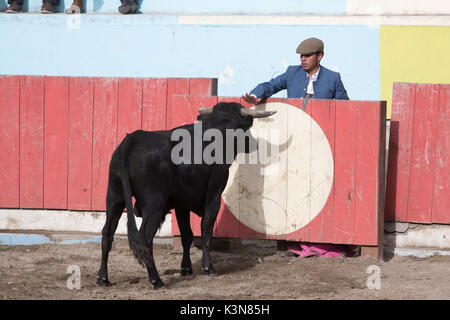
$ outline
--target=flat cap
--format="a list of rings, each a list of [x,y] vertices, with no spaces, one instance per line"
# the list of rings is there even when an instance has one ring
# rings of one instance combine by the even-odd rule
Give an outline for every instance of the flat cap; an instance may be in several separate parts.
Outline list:
[[[318,52],[324,52],[324,45],[323,41],[317,38],[308,38],[300,43],[296,50],[296,53],[301,54],[310,54]]]

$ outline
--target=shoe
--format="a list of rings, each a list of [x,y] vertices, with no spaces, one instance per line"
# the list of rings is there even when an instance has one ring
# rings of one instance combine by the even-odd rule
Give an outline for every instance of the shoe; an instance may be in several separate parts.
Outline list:
[[[68,14],[80,13],[84,12],[83,0],[74,0],[72,5],[68,8],[66,9],[65,13]]]
[[[41,13],[46,14],[52,14],[56,12],[56,11],[53,4],[49,2],[44,2],[41,8]]]
[[[15,1],[14,0],[8,8],[7,8],[5,12],[8,13],[22,13],[22,5],[20,5]]]
[[[124,14],[135,13],[138,7],[138,2],[135,0],[123,0],[121,1],[122,5],[118,8],[118,11],[122,14]]]

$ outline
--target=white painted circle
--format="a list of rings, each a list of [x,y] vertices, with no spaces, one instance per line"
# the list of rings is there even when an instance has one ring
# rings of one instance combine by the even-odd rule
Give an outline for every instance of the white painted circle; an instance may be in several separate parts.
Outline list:
[[[332,152],[327,137],[317,123],[306,113],[297,107],[284,103],[268,103],[253,107],[259,110],[277,110],[276,114],[270,117],[262,119],[255,119],[251,130],[252,134],[258,142],[258,151],[238,157],[231,166],[228,182],[223,194],[223,199],[232,213],[238,220],[251,229],[267,235],[280,235],[293,232],[305,226],[320,213],[324,206],[332,189],[334,166]],[[259,158],[256,164],[249,164],[251,159]],[[271,161],[266,164],[260,163],[267,158]],[[265,152],[272,149],[273,154]],[[269,157],[260,157],[267,153]]]

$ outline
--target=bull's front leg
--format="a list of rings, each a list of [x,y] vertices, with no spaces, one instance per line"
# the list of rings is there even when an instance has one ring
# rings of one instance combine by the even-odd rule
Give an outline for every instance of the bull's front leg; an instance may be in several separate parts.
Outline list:
[[[190,247],[192,243],[193,239],[193,235],[190,224],[190,210],[175,209],[176,217],[178,225],[180,230],[181,238],[183,249],[183,256],[181,266],[181,276],[188,276],[193,274],[191,261],[190,256]]]
[[[204,274],[213,275],[217,274],[214,269],[210,255],[210,250],[214,226],[220,206],[220,195],[208,204],[205,209],[204,215],[201,222],[202,246],[203,253],[202,264],[202,270]]]

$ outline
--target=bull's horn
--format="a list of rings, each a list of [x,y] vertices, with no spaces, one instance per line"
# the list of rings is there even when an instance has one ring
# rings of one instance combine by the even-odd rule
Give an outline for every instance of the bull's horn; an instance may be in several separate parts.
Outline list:
[[[243,108],[245,109],[241,109],[241,115],[246,116],[251,116],[254,118],[263,118],[268,117],[276,113],[278,111],[269,111],[259,110],[247,109]]]
[[[198,111],[200,115],[212,114],[211,113],[213,112],[213,108],[204,107],[200,107]]]

